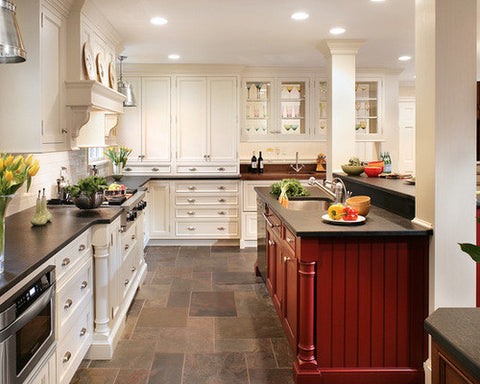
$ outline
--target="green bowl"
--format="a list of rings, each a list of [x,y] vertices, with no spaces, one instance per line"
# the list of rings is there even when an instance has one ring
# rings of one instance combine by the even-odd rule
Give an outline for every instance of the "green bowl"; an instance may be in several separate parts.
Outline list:
[[[358,166],[346,165],[342,165],[342,170],[347,174],[352,176],[356,176],[362,174],[364,171],[364,166]]]

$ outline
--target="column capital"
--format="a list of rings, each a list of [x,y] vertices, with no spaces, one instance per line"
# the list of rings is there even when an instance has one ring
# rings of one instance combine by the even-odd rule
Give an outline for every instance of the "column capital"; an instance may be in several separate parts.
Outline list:
[[[320,42],[317,46],[317,48],[327,59],[333,55],[356,55],[361,46],[367,41],[363,39],[325,39]]]

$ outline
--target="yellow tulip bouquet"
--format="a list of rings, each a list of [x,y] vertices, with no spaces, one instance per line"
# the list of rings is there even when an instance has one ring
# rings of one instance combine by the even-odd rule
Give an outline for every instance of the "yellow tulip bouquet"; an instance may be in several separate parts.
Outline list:
[[[38,172],[40,167],[38,160],[33,160],[33,154],[24,159],[21,155],[15,157],[9,154],[4,153],[0,155],[0,273],[2,273],[4,269],[4,256],[5,234],[5,216],[8,204],[12,200],[13,196],[22,186],[27,181],[27,192],[30,188],[32,179]]]

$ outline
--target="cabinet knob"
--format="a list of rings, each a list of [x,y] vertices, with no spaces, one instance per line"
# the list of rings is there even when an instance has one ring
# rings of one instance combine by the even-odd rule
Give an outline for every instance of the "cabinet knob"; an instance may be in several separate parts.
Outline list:
[[[225,211],[221,211],[217,213],[220,215],[224,215],[227,213]]]
[[[130,281],[128,280],[130,279],[125,279],[124,284],[126,287],[128,285]]]
[[[157,172],[159,171],[159,168],[152,168],[152,171]]]
[[[128,168],[124,168],[124,171],[128,171],[126,172],[131,171],[132,171],[132,168],[126,167]]]
[[[67,351],[64,356],[63,359],[63,363],[67,363],[71,358],[72,354],[71,356],[71,352]]]
[[[64,309],[68,309],[73,305],[73,301],[70,299],[69,299],[65,302]]]
[[[132,240],[136,240],[136,235],[132,235],[131,238]]]
[[[193,172],[197,171],[197,169],[193,167],[194,168],[189,168],[189,171]]]
[[[195,215],[195,212],[193,211],[188,211],[187,214],[190,215]]]
[[[216,187],[220,190],[224,190],[227,188],[224,186],[223,186]]]
[[[226,229],[223,227],[218,227],[216,228],[220,231],[224,231]]]
[[[217,200],[222,203],[226,202],[227,201],[223,198],[221,198]]]
[[[78,251],[81,252],[85,250],[86,248],[86,247],[83,243],[81,246],[80,244]]]
[[[223,167],[219,167],[218,166],[217,171],[221,172],[225,171],[225,168]]]
[[[68,132],[68,130],[64,128],[63,127],[61,131],[63,135],[64,134],[67,134]]]
[[[132,273],[136,271],[136,267],[134,265],[133,267],[132,265],[131,270]]]
[[[80,287],[82,290],[86,288],[88,286],[88,282],[87,281],[83,281]]]
[[[130,248],[128,244],[126,244],[124,248],[125,250],[125,251],[129,249]]]
[[[194,186],[188,186],[188,189],[190,190],[194,190],[197,188]]]
[[[290,245],[292,243],[292,239],[288,237],[287,236],[287,241]]]
[[[271,240],[269,240],[268,243],[270,246],[274,246],[275,244],[275,242]]]
[[[292,259],[290,257],[284,256],[283,261],[286,263],[290,261]]]
[[[186,200],[190,203],[194,203],[196,200],[192,198],[190,198]]]
[[[71,260],[69,258],[65,258],[62,262],[62,266],[64,267],[70,264]]]
[[[87,330],[86,328],[82,328],[79,335],[81,336],[79,337],[82,337],[86,334]]]
[[[191,226],[187,228],[189,231],[193,231],[197,229],[196,228],[192,226]]]

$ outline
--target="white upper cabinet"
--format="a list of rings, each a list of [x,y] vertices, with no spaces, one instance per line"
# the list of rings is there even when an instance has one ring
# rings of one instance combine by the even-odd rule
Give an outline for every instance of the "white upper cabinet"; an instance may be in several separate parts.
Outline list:
[[[209,159],[213,162],[235,162],[237,159],[237,139],[238,135],[237,122],[237,99],[236,78],[209,78],[207,84],[208,84],[209,114],[208,151]]]
[[[164,162],[169,162],[171,158],[171,81],[170,77],[157,77],[153,78],[142,78],[142,93],[143,149],[142,155],[148,160]]]
[[[177,79],[177,160],[180,162],[194,163],[207,160],[207,144],[206,140],[207,134],[207,79],[204,77],[182,77]]]

